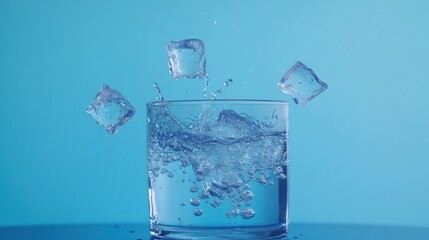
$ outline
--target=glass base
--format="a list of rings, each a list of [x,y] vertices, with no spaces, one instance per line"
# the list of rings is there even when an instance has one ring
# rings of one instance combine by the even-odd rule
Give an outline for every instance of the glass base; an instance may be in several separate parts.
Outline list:
[[[180,227],[160,225],[158,224],[155,229],[151,229],[151,240],[162,239],[178,239],[176,240],[185,239],[224,239],[244,239],[251,240],[249,239],[266,240],[287,240],[287,227],[283,224],[263,226],[245,227]]]

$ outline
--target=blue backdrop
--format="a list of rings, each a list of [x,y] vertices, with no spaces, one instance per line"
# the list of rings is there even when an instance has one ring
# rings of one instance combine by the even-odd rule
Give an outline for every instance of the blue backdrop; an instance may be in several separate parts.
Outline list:
[[[168,72],[165,43],[171,39],[200,38],[206,43],[207,69],[211,79],[210,91],[216,91],[228,77],[235,82],[218,97],[291,100],[276,87],[286,70],[298,59],[312,68],[330,88],[304,107],[290,106],[291,221],[411,225],[429,226],[429,155],[427,147],[429,140],[428,74],[429,54],[429,2],[424,0],[302,1],[255,1],[251,0],[185,1],[113,1],[1,0],[0,5],[0,212],[0,225],[105,222],[148,222],[145,134],[146,128],[145,104],[157,97],[151,83],[158,82],[167,100],[201,98],[203,80],[172,80]],[[138,109],[135,117],[119,131],[118,136],[110,136],[84,111],[104,82],[121,92]]]

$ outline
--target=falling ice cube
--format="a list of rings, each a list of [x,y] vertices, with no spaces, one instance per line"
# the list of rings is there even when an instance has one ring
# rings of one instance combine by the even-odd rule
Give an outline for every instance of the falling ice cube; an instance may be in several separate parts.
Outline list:
[[[244,114],[239,114],[232,110],[225,109],[220,112],[215,125],[211,130],[212,134],[216,137],[220,139],[230,139],[245,137],[250,137],[258,135],[261,131],[256,120]]]
[[[171,41],[167,43],[167,48],[169,60],[168,59],[169,69],[171,74],[174,79],[181,78],[195,78],[202,79],[207,77],[205,66],[206,64],[206,58],[204,48],[204,44],[201,40],[197,39],[187,39],[185,40]]]
[[[312,69],[308,68],[302,63],[298,61],[288,70],[278,85],[281,90],[285,93],[291,96],[296,103],[302,106],[306,104],[315,97],[328,88],[328,85],[319,79],[313,71]]]
[[[109,133],[114,135],[118,132],[117,128],[122,125],[126,123],[135,113],[135,108],[118,92],[107,85],[103,85],[102,89],[100,91],[95,98],[88,107],[87,112],[89,114]]]

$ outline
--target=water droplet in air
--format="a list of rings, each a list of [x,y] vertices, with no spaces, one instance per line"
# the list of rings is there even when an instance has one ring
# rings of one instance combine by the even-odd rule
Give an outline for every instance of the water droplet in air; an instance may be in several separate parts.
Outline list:
[[[217,95],[223,92],[225,88],[226,88],[234,81],[231,79],[226,80],[223,84],[223,87],[219,89],[211,94],[212,95],[212,99],[216,99]]]
[[[203,98],[205,99],[207,95],[207,91],[209,83],[209,77],[207,76],[205,80],[203,92]]]
[[[233,81],[232,79],[228,79],[228,80],[224,82],[224,86],[226,87],[230,85]]]
[[[164,99],[161,93],[161,91],[159,85],[155,82],[154,84],[153,82],[153,86],[157,91],[157,100],[162,101],[164,101]]]

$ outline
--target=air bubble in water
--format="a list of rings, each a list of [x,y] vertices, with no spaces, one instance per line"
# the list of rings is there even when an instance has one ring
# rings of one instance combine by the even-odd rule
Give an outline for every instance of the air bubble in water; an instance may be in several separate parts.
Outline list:
[[[199,206],[200,204],[200,200],[197,198],[191,198],[190,200],[190,204],[194,206]]]
[[[192,192],[198,192],[199,190],[198,186],[196,185],[195,185],[189,190]]]
[[[251,208],[247,208],[247,209],[242,210],[241,209],[240,214],[243,219],[249,219],[253,217],[255,215],[255,211],[252,209]]]
[[[199,197],[202,199],[207,199],[211,196],[209,192],[208,191],[204,191],[200,193]]]
[[[248,190],[244,192],[243,195],[243,199],[246,201],[250,201],[252,200],[254,195],[253,194],[250,190]]]
[[[238,209],[231,210],[227,212],[227,217],[229,218],[233,217],[237,217],[240,213],[240,209],[236,208]]]
[[[218,199],[217,199],[211,203],[210,204],[211,206],[215,208],[221,205],[222,203],[223,202]]]
[[[203,210],[199,208],[198,208],[194,210],[194,215],[197,216],[201,216],[203,214]]]

